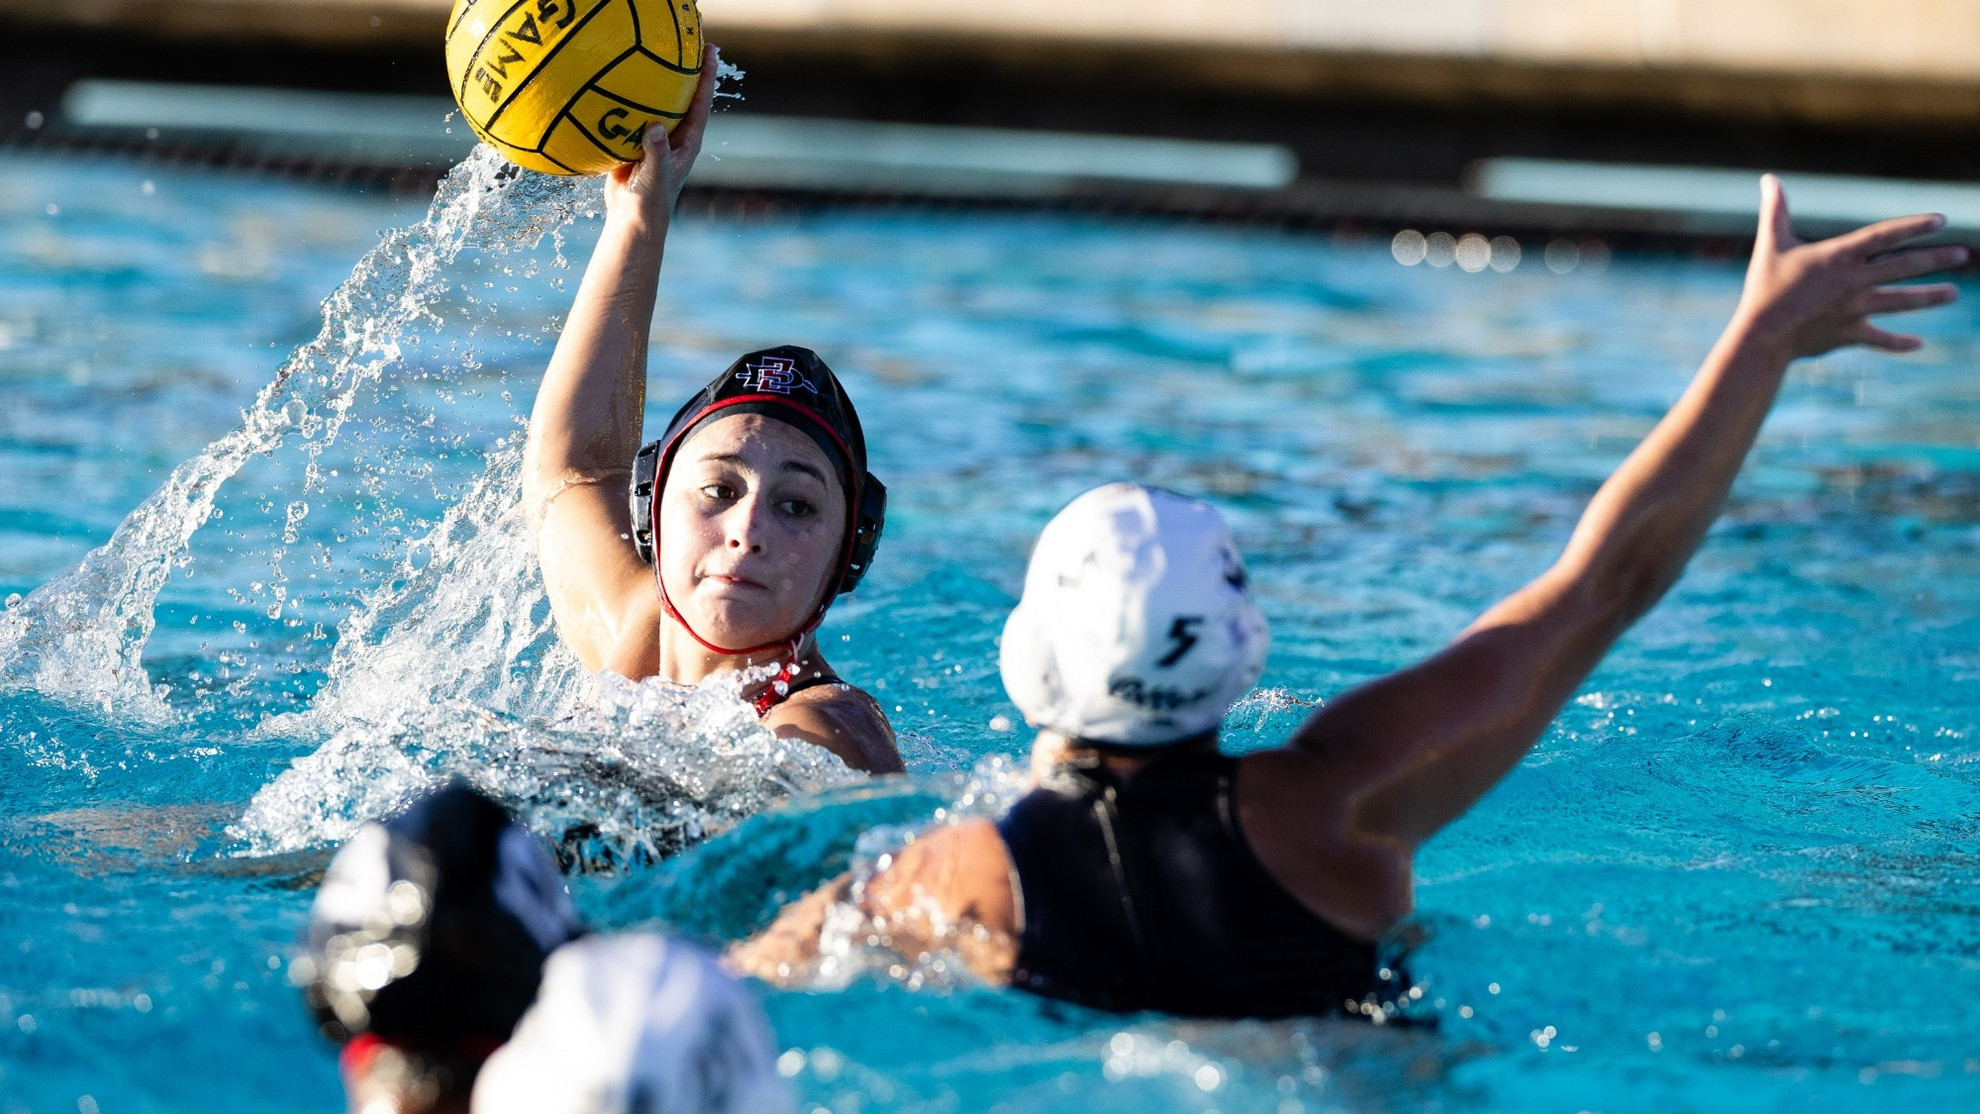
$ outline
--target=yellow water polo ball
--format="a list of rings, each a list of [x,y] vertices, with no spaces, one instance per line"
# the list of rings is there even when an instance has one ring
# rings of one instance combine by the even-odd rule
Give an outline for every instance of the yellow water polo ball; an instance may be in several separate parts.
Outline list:
[[[466,121],[481,140],[524,168],[560,175],[596,174],[641,157],[641,132],[656,120],[673,129],[692,103],[702,67],[701,27],[694,0],[455,0],[446,35],[446,57],[451,86]]]

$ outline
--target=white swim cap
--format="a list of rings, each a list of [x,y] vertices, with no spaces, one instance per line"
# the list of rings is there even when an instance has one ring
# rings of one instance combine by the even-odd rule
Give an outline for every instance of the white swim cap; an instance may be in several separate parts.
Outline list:
[[[488,1060],[475,1082],[472,1114],[790,1114],[795,1101],[774,1066],[778,1049],[757,1001],[708,954],[679,940],[641,933],[586,937],[558,949],[547,962],[539,996],[508,1042]]]
[[[1269,641],[1266,622],[1251,599],[1245,569],[1220,515],[1208,505],[1164,490],[1116,483],[1087,492],[1062,510],[1042,531],[1031,558],[1022,599],[1005,626],[999,662],[1007,692],[1032,725],[1086,741],[1121,746],[1156,747],[1217,729],[1227,709],[1247,692],[1261,674]]]

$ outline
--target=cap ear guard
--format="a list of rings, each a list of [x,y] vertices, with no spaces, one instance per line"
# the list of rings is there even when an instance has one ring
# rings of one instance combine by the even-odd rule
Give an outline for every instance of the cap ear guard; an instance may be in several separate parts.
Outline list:
[[[650,565],[654,563],[654,512],[655,488],[659,464],[665,444],[663,439],[653,441],[640,448],[635,458],[629,496],[631,539],[637,555],[642,562]]]
[[[852,543],[847,557],[846,566],[837,589],[838,594],[850,593],[858,587],[869,569],[883,534],[888,490],[871,472],[865,472],[863,479]]]

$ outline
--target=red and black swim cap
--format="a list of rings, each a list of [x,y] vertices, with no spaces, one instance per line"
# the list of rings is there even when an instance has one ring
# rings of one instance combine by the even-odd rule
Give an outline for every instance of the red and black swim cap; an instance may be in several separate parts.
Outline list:
[[[653,563],[658,526],[656,502],[679,448],[698,427],[718,417],[754,413],[783,422],[807,434],[834,463],[847,498],[847,531],[835,595],[853,591],[867,572],[884,527],[886,488],[867,469],[866,444],[855,408],[834,373],[815,352],[799,346],[781,346],[745,354],[680,408],[661,437],[641,449],[635,462],[631,498],[632,538],[642,560]],[[806,631],[823,617],[823,606]]]

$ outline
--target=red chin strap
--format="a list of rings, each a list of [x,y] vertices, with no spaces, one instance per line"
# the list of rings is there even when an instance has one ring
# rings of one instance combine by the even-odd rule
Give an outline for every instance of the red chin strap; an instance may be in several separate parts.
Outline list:
[[[656,563],[655,568],[656,582],[665,613],[682,627],[698,645],[712,653],[725,656],[746,656],[785,646],[794,646],[823,622],[827,606],[821,605],[807,622],[792,634],[758,645],[739,649],[719,646],[701,636],[678,610],[672,602]]]
[[[339,1056],[339,1066],[347,1076],[357,1077],[366,1073],[379,1055],[387,1049],[386,1041],[368,1032],[355,1035],[346,1043]]]
[[[788,695],[790,684],[798,672],[801,641],[822,623],[830,600],[820,606],[809,621],[789,637],[742,649],[725,648],[712,643],[700,635],[672,603],[656,560],[655,577],[665,613],[681,626],[697,644],[709,652],[725,656],[745,656],[781,648],[788,648],[790,657],[752,703],[759,718],[765,715]]]
[[[360,1077],[368,1073],[381,1055],[396,1048],[392,1043],[369,1031],[352,1036],[344,1046],[339,1055],[339,1067],[347,1076]],[[506,1042],[490,1038],[464,1037],[457,1042],[451,1051],[460,1057],[483,1063]]]

